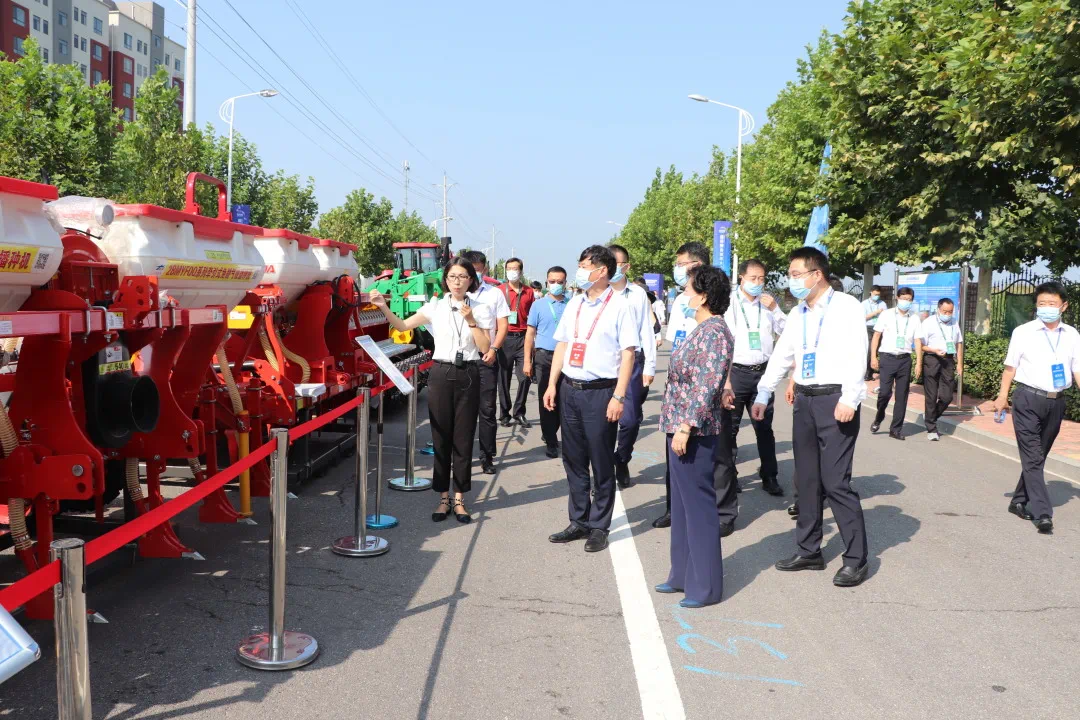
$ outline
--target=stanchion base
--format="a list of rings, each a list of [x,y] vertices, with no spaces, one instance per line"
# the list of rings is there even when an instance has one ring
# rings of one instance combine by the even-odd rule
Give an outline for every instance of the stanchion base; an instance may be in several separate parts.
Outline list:
[[[237,649],[237,659],[241,664],[255,669],[275,671],[294,669],[308,664],[315,660],[319,653],[318,642],[308,634],[291,631],[285,631],[284,642],[279,659],[272,659],[269,634],[264,633],[253,636],[244,641]]]
[[[398,526],[399,522],[397,518],[391,515],[383,514],[377,516],[373,514],[367,516],[366,526],[371,529],[388,529]]]
[[[411,484],[407,484],[407,479],[404,477],[390,479],[388,484],[390,489],[409,492],[422,491],[431,489],[432,483],[431,479],[421,478],[413,478]]]
[[[362,545],[357,540],[354,536],[340,538],[334,542],[331,548],[335,554],[350,557],[371,557],[384,554],[389,550],[389,544],[387,540],[373,535],[367,535]]]
[[[428,442],[425,447],[420,450],[419,453],[426,456],[432,456],[435,454],[433,444],[432,442]]]

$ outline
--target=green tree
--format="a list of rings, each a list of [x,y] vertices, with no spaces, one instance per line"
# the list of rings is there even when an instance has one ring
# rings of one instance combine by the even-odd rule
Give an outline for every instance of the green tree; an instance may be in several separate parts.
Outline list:
[[[321,216],[316,234],[321,237],[328,238],[355,245],[359,248],[355,254],[361,275],[371,276],[386,268],[393,266],[393,244],[395,240],[392,230],[392,205],[385,197],[376,202],[372,194],[361,188],[349,193],[343,204],[330,210]]]
[[[390,220],[390,232],[394,242],[439,242],[439,238],[435,230],[425,223],[421,216],[414,212],[407,214],[402,210]]]
[[[306,184],[301,184],[298,175],[287,175],[280,170],[273,175],[266,178],[263,183],[254,189],[254,197],[250,199],[252,206],[252,222],[257,225],[270,228],[285,228],[302,233],[311,233],[318,211],[318,203],[315,197],[314,178],[308,177]]]

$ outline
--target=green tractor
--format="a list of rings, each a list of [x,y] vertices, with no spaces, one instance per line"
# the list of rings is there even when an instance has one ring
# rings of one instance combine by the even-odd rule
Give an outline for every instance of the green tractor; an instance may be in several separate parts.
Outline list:
[[[375,288],[386,297],[388,306],[394,314],[403,319],[411,317],[428,299],[442,295],[441,282],[442,268],[450,259],[450,238],[446,237],[441,243],[427,242],[406,242],[394,244],[395,258],[395,268],[382,271],[368,289]],[[398,333],[392,330],[390,335],[396,342],[405,344],[413,342],[412,333]],[[430,346],[430,334],[419,332],[416,344],[422,347]]]

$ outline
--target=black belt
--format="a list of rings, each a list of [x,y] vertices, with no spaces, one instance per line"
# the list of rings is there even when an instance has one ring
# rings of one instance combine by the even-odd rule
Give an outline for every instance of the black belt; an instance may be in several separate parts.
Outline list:
[[[526,334],[527,331],[525,330],[516,331],[508,330],[506,335],[514,336],[518,336]]]
[[[601,379],[589,381],[581,381],[572,379],[564,374],[562,380],[575,389],[580,390],[605,389],[615,387],[617,383],[617,379]]]
[[[757,372],[763,371],[767,367],[767,363],[762,363],[754,365],[748,365],[736,363],[732,363],[732,367],[739,369],[748,371]]]
[[[795,393],[807,396],[823,396],[842,393],[842,386],[837,384],[807,385],[795,384]]]
[[[640,358],[643,359],[644,357],[644,351],[639,349],[640,350],[636,350],[635,355],[636,358]]]
[[[457,367],[456,363],[451,361],[433,360],[434,364],[455,367]],[[467,360],[463,361],[464,366],[475,365],[479,365],[481,361],[477,360]]]
[[[553,354],[554,351],[543,348],[535,348],[535,352],[538,353],[542,353],[540,352],[546,353]]]
[[[1017,381],[1017,389],[1023,390],[1031,394],[1048,399],[1056,399],[1063,396],[1065,391],[1064,390],[1056,391],[1047,391],[1027,385]]]

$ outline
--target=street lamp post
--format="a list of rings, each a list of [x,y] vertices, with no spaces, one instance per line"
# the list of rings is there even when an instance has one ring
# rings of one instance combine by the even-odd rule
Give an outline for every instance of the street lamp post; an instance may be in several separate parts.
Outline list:
[[[611,224],[621,228],[625,227],[625,224],[619,223],[611,220],[607,220],[605,224]]]
[[[240,95],[229,98],[219,107],[219,115],[224,122],[228,123],[229,127],[228,165],[227,176],[227,206],[231,215],[232,209],[232,199],[231,195],[232,175],[233,141],[233,126],[235,101],[245,97],[258,96],[269,98],[278,95],[278,91],[271,89],[265,89],[260,91]]]

